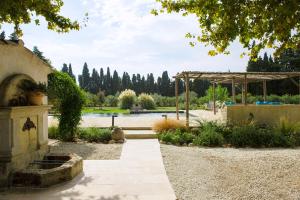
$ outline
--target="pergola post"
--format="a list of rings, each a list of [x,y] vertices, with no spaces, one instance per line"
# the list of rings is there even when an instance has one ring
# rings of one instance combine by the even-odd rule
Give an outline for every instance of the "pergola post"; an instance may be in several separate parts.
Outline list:
[[[267,98],[267,87],[266,80],[263,80],[263,100],[265,101],[267,100],[266,96]]]
[[[247,105],[247,96],[248,90],[247,92],[248,88],[247,85],[248,87],[247,79],[247,74],[245,74],[244,77],[244,105]]]
[[[235,80],[233,77],[232,82],[232,102],[235,103],[236,103],[236,98],[235,85]]]
[[[176,117],[178,121],[179,119],[179,104],[178,99],[179,101],[178,94],[178,84],[179,80],[177,77],[175,80],[175,89],[176,103]]]
[[[216,102],[215,89],[215,82],[213,82],[213,110],[215,116],[216,114]]]
[[[241,83],[241,89],[242,87],[241,92],[242,92],[241,96],[242,100],[242,104],[246,103],[245,102],[245,98],[244,100],[245,94],[244,96],[245,90],[245,88],[244,83]]]
[[[189,88],[189,77],[188,72],[185,77],[185,84],[186,90],[185,95],[186,93],[185,97],[186,103],[185,108],[186,106],[186,127],[189,127],[189,106],[190,102],[189,91],[190,93]]]

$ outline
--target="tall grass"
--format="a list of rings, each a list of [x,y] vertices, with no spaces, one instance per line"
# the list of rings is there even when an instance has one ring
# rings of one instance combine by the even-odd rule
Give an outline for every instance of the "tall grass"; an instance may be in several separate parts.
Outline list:
[[[160,133],[170,131],[174,131],[178,129],[184,130],[185,128],[184,122],[182,121],[171,119],[163,119],[154,123],[153,127],[152,127],[155,132]]]

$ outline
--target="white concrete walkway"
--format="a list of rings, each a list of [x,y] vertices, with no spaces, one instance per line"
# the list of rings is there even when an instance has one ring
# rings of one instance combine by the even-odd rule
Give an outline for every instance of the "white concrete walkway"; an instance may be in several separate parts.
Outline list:
[[[62,184],[43,190],[38,190],[27,192],[22,192],[4,195],[0,195],[0,199],[11,200],[51,200],[117,200],[175,200],[176,198],[165,171],[160,151],[160,147],[158,141],[154,139],[148,140],[127,140],[123,147],[122,155],[120,160],[105,161],[97,160],[84,160],[84,174],[70,182]]]

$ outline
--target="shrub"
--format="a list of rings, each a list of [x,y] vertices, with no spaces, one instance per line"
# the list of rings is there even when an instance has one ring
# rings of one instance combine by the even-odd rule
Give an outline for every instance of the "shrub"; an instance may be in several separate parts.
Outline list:
[[[59,136],[62,140],[69,141],[73,141],[76,135],[77,128],[81,119],[81,111],[85,102],[85,98],[82,92],[78,86],[74,81],[68,74],[57,71],[49,75],[48,80],[48,94],[50,99],[56,99],[58,112],[61,114],[58,117],[59,123],[58,130]]]
[[[285,118],[281,118],[279,124],[275,127],[275,131],[277,135],[275,142],[274,140],[274,145],[276,146],[280,145],[280,141],[282,144],[281,146],[299,146],[300,144],[300,124],[291,122]]]
[[[231,133],[230,143],[235,146],[238,147],[243,147],[247,146],[252,147],[271,147],[273,142],[274,136],[274,134],[271,128],[265,127],[260,127],[252,123],[244,125],[233,127],[232,134]]]
[[[178,120],[170,119],[163,119],[159,121],[158,121],[153,125],[153,129],[155,132],[160,133],[173,130],[174,132],[177,129],[185,130],[185,126],[183,122]]]
[[[214,128],[210,128],[203,130],[200,134],[200,135],[195,138],[193,142],[195,145],[202,146],[220,146],[224,144],[224,139],[222,135],[223,134],[218,133]]]
[[[179,145],[188,144],[192,143],[195,137],[193,134],[179,129],[175,130],[177,131],[169,131],[163,132],[158,135],[159,139],[160,140],[166,143],[170,143],[175,145]]]
[[[78,133],[78,137],[81,139],[85,140],[89,142],[103,142],[105,143],[111,140],[111,131],[110,129],[106,129],[96,128],[92,127],[94,128],[83,128],[79,129]]]
[[[108,95],[110,96],[107,96],[105,102],[105,106],[112,107],[117,107],[119,102],[118,97],[112,95]]]
[[[215,89],[215,96],[217,101],[223,102],[228,100],[229,98],[229,96],[227,88],[220,86],[222,85],[217,85],[217,87]],[[209,100],[213,100],[213,88],[211,85],[208,90],[206,92],[206,96],[207,96]]]
[[[155,109],[155,104],[154,100],[151,95],[150,95],[143,93],[139,95],[138,100],[139,104],[141,105],[143,109],[149,109],[147,110],[154,109]]]
[[[53,139],[59,139],[59,136],[58,127],[52,126],[50,127],[48,127],[48,138]]]
[[[124,109],[130,109],[133,105],[135,102],[136,97],[136,93],[133,90],[127,89],[122,92],[121,93],[119,97],[120,105],[121,108]]]
[[[86,100],[85,102],[85,106],[90,107],[96,107],[98,104],[98,97],[94,94],[88,92],[82,91],[84,95]]]

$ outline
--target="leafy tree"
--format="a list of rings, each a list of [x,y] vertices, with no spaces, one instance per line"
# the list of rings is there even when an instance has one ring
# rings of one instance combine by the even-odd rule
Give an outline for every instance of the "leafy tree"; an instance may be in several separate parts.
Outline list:
[[[102,91],[103,90],[105,89],[104,86],[104,72],[103,68],[100,68],[100,72],[99,87]]]
[[[65,73],[59,72],[55,72],[50,74],[48,78],[48,93],[49,99],[57,99],[58,104],[57,108],[60,114],[58,117],[59,123],[59,134],[61,138],[66,141],[72,141],[75,139],[76,133],[79,123],[81,119],[81,111],[83,107],[85,100],[84,96],[81,90],[71,78],[70,76]]]
[[[10,40],[13,41],[18,41],[19,39],[16,33],[14,31],[9,37]]]
[[[33,53],[37,56],[42,60],[48,64],[51,65],[51,61],[44,56],[43,54],[44,53],[40,51],[37,46],[34,46],[33,49]]]
[[[100,106],[100,109],[102,109],[102,107],[105,102],[105,93],[103,91],[99,90],[98,94],[97,92],[98,102]]]
[[[68,69],[69,71],[67,64],[65,63],[63,63],[63,68],[62,66],[61,72],[68,73]]]
[[[182,13],[183,16],[190,15],[196,15],[201,31],[198,36],[190,33],[186,35],[189,38],[196,39],[190,43],[194,46],[197,41],[214,47],[214,50],[209,51],[209,55],[215,55],[219,53],[228,53],[227,48],[235,39],[239,39],[244,48],[248,48],[252,56],[256,57],[259,51],[266,47],[276,49],[276,55],[280,54],[284,48],[292,48],[296,49],[300,44],[300,23],[299,19],[300,15],[300,1],[296,0],[285,1],[267,0],[269,1],[255,0],[250,1],[248,0],[230,1],[226,0],[213,0],[209,1],[205,0],[157,0],[161,5],[161,12],[165,12],[169,13],[173,12]],[[151,12],[157,16],[158,12],[156,9]]]
[[[72,67],[71,63],[69,63],[68,72],[69,76],[76,82],[76,78],[74,74],[73,73]]]
[[[22,1],[0,0],[0,26],[5,23],[14,24],[15,28],[16,35],[22,35],[22,31],[20,27],[21,24],[28,24],[34,21],[36,25],[40,25],[39,16],[44,17],[48,25],[48,29],[53,30],[57,32],[68,32],[71,30],[79,30],[80,27],[78,22],[65,17],[60,15],[61,9],[64,4],[62,0],[54,0],[32,1]]]
[[[118,74],[116,70],[114,70],[111,84],[111,91],[114,96],[120,89],[120,76],[119,78]]]
[[[105,76],[104,77],[104,86],[106,94],[111,95],[112,93],[111,88],[111,84],[112,78],[110,73],[110,69],[111,68],[107,67],[107,71]]]
[[[0,35],[0,40],[5,40],[6,37],[5,32],[6,31],[2,31]]]
[[[217,101],[223,102],[227,100],[228,100],[229,96],[227,88],[220,86],[222,85],[217,85],[217,87],[215,89],[215,96]],[[213,100],[213,88],[211,85],[207,91],[206,90],[207,95],[210,100]]]
[[[90,87],[90,75],[87,63],[84,63],[82,74],[82,76],[80,78],[80,87],[87,91],[89,91]]]
[[[170,91],[171,84],[170,79],[168,75],[168,72],[166,71],[165,70],[162,74],[161,82],[161,86],[160,91],[161,89],[161,95],[166,96],[171,96],[171,89]]]
[[[98,85],[100,77],[98,72],[94,69],[93,69],[91,78],[88,80],[90,80],[89,83],[89,91],[94,94],[96,94],[98,92],[100,88],[99,87],[99,83]]]
[[[121,89],[123,90],[127,89],[131,89],[132,87],[131,79],[128,73],[126,72],[124,72],[122,77],[121,84]]]

